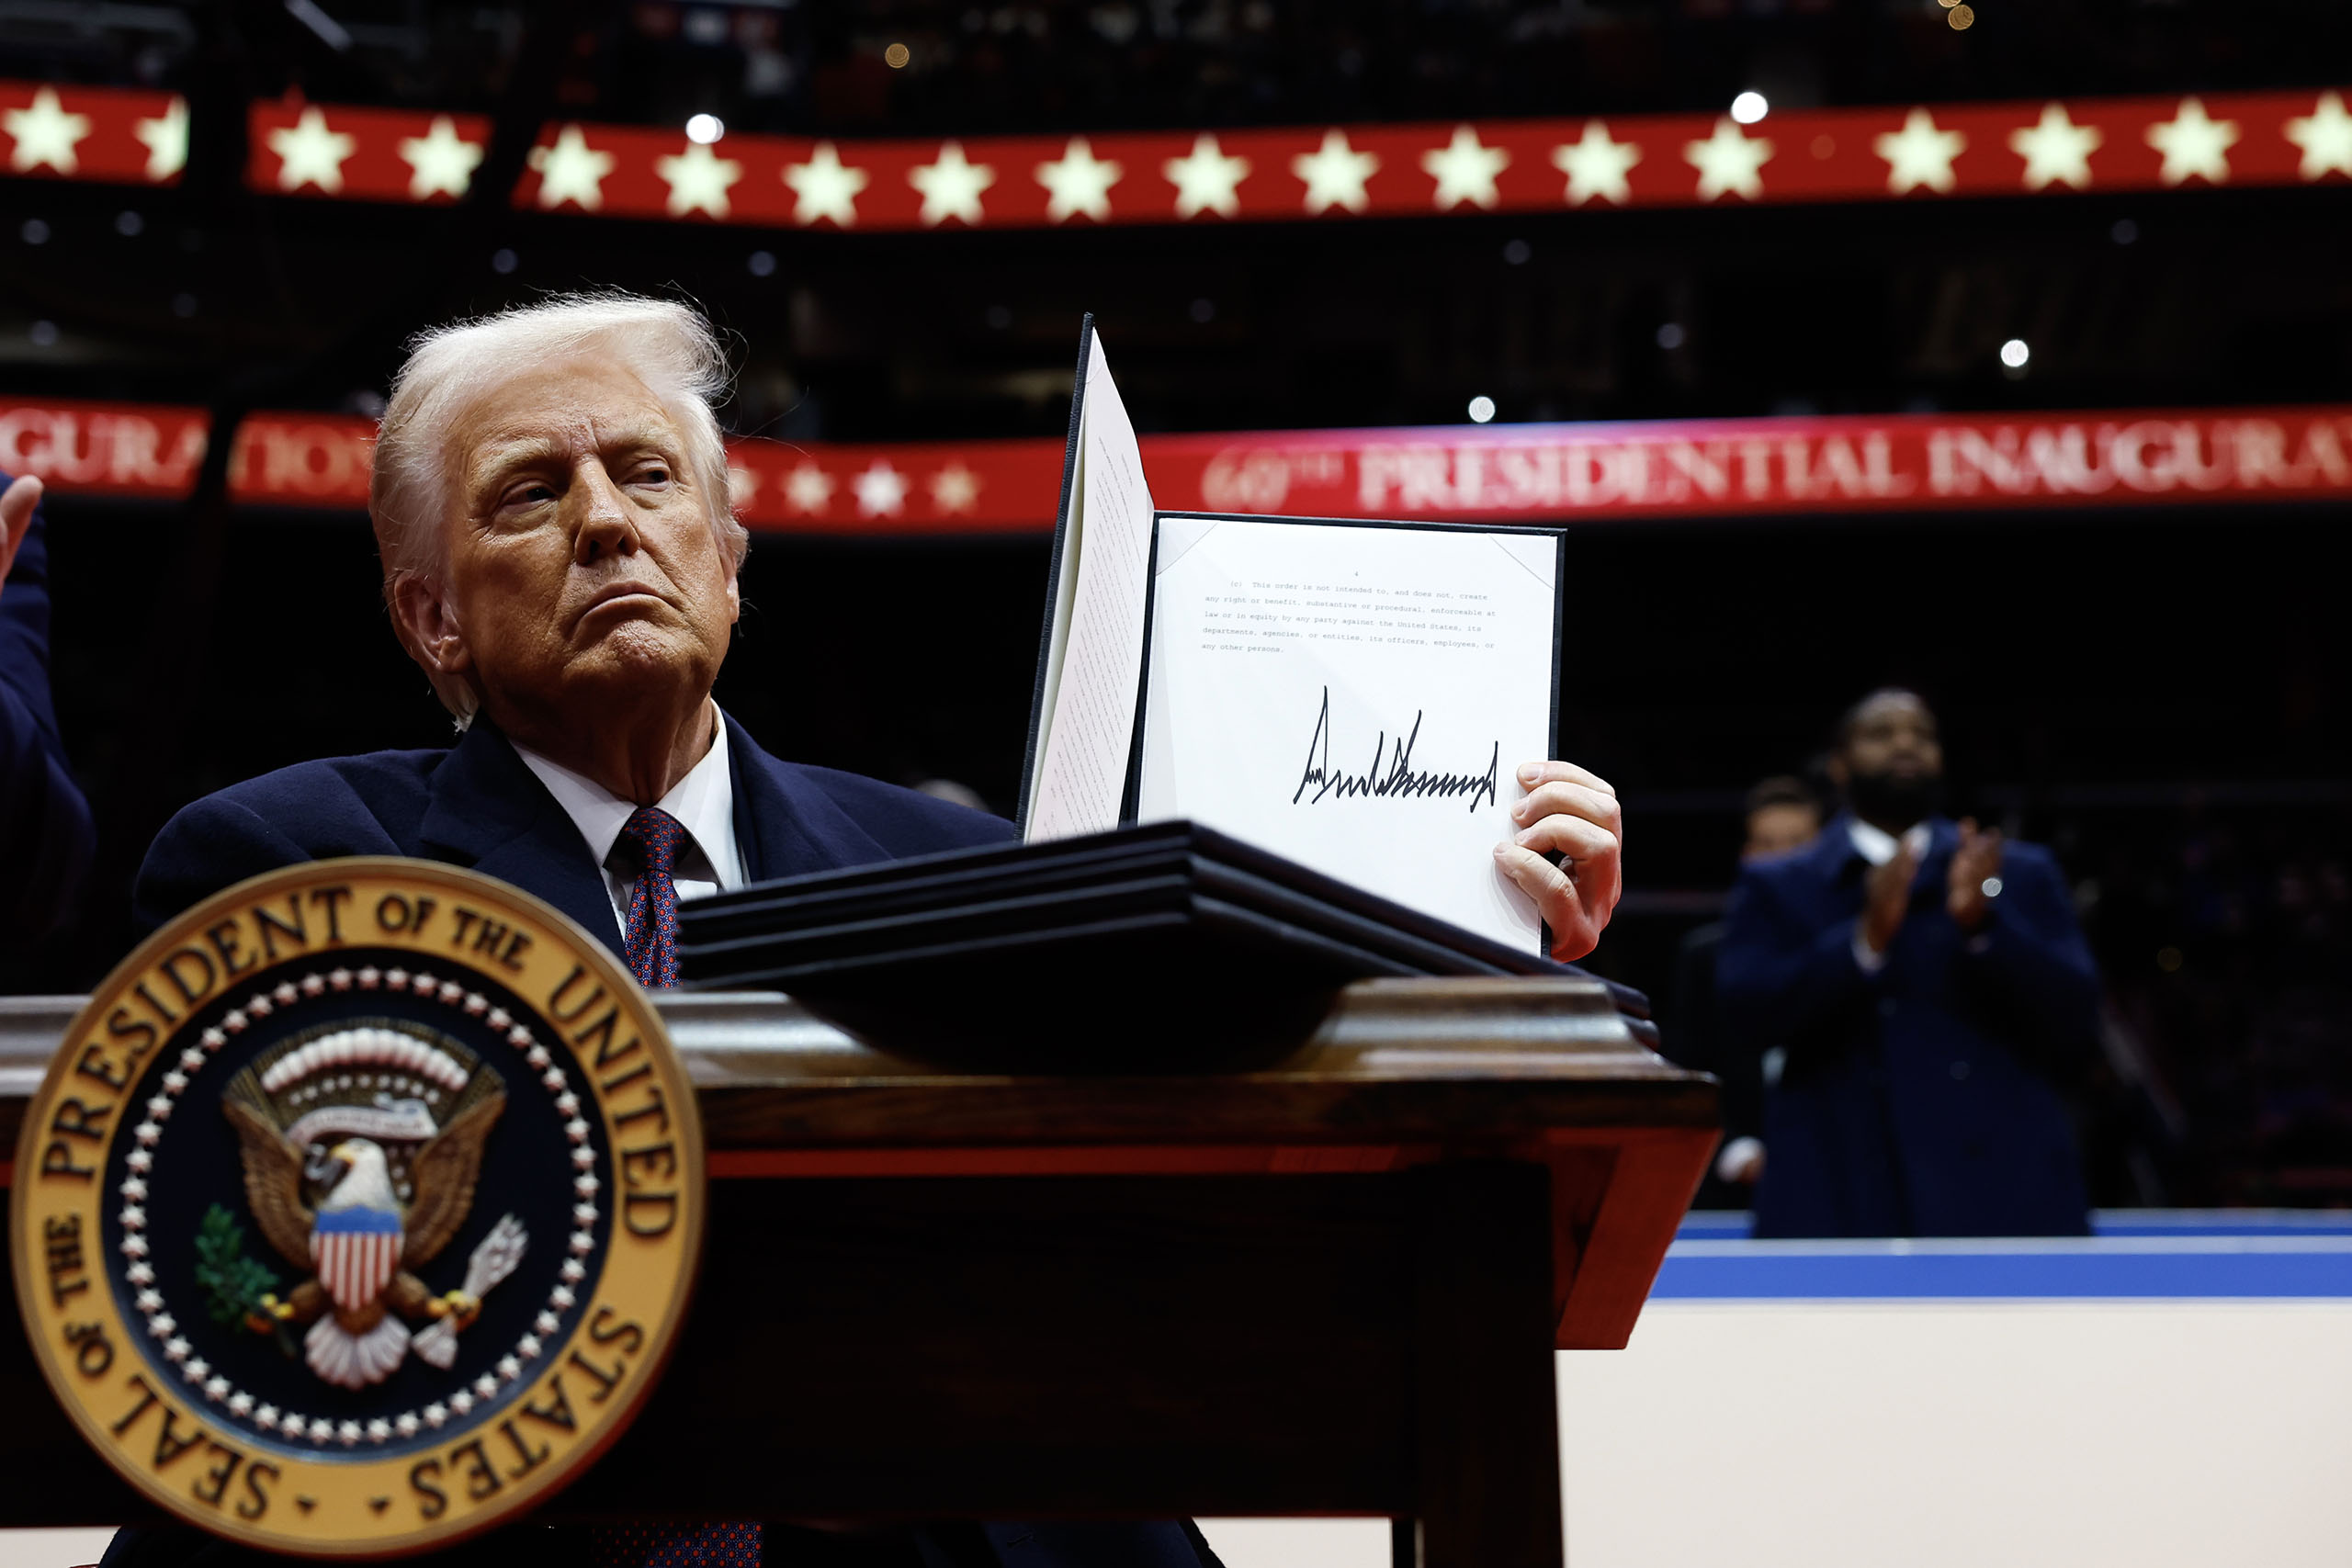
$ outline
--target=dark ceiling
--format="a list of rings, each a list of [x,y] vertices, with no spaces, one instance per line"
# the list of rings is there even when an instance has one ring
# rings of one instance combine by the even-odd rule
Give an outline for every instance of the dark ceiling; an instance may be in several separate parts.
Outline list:
[[[1962,33],[1932,0],[873,0],[855,6],[800,0],[582,5],[424,4],[423,0],[244,0],[187,5],[0,3],[0,75],[181,87],[224,70],[257,97],[296,89],[320,101],[495,110],[528,71],[546,73],[568,115],[666,125],[708,111],[744,130],[843,134],[1006,131],[1713,109],[1751,86],[1791,107],[2336,85],[2352,39],[2352,15],[2326,0],[1982,0]],[[537,28],[558,36],[551,54],[533,54],[525,41]],[[889,45],[905,46],[904,66],[888,64]]]

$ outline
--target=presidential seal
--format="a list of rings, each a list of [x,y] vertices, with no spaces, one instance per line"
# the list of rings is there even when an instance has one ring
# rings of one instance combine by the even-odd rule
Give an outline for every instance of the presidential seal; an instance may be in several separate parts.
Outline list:
[[[326,1557],[405,1555],[481,1530],[542,1501],[616,1438],[653,1384],[685,1308],[704,1229],[704,1165],[695,1095],[644,993],[604,945],[541,900],[470,872],[405,859],[351,859],[292,866],[226,890],[158,931],[116,970],[76,1020],[22,1124],[10,1206],[16,1289],[39,1361],[82,1432],[119,1472],[179,1517],[260,1549]]]

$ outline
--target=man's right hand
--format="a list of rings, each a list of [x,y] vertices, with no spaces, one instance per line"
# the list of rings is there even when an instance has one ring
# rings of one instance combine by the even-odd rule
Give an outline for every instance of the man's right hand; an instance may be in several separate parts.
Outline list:
[[[40,479],[28,476],[13,480],[0,494],[0,587],[5,585],[17,548],[28,529],[32,514],[41,497],[44,486]]]
[[[1906,844],[1899,847],[1894,858],[1871,871],[1867,884],[1865,907],[1861,915],[1860,934],[1864,944],[1873,954],[1886,953],[1905,916],[1918,862],[1916,852]]]

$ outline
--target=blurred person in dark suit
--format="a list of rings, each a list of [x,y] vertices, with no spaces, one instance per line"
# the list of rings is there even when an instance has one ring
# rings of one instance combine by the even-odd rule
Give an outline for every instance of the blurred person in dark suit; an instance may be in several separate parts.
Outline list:
[[[1745,1207],[1763,1166],[1765,1146],[1761,1140],[1762,1055],[1751,1039],[1723,1025],[1716,992],[1716,964],[1725,924],[1713,920],[1687,933],[1679,951],[1666,1052],[1679,1065],[1715,1074],[1721,1081],[1725,1138],[1694,1206],[1704,1208]],[[1819,795],[1801,778],[1782,774],[1762,780],[1750,790],[1745,802],[1745,836],[1739,861],[1744,865],[1796,852],[1813,842],[1821,829],[1822,807]]]
[[[75,907],[91,861],[95,837],[88,806],[69,770],[56,719],[50,682],[50,598],[40,479],[0,475],[0,988],[32,978],[14,973],[24,950],[61,926]]]
[[[1847,805],[1809,851],[1747,866],[1732,897],[1716,972],[1724,1024],[1783,1055],[1764,1089],[1763,1142],[1770,1154],[1757,1188],[1755,1233],[1765,1237],[2084,1234],[2087,1208],[2075,1127],[2064,1090],[2098,1055],[2098,978],[2063,879],[2047,851],[1939,814],[1945,767],[1935,718],[1917,694],[1888,688],[1866,695],[1841,720],[1828,769]]]

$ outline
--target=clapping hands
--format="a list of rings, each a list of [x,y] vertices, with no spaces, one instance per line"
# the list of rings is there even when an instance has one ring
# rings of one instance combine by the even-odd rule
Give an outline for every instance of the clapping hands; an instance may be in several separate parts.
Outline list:
[[[1960,841],[1950,862],[1946,880],[1946,909],[1963,933],[1973,935],[1981,930],[2000,886],[1998,876],[2005,852],[2005,838],[1998,828],[1980,829],[1974,818],[1964,818],[1958,824]],[[1891,945],[1906,914],[1920,855],[1907,840],[1890,861],[1872,869],[1868,881],[1860,928],[1861,939],[1871,953],[1884,953]]]
[[[1999,828],[1979,829],[1974,818],[1963,818],[1959,825],[1961,841],[1951,862],[1947,887],[1947,910],[1964,932],[1973,934],[1981,929],[1989,911],[1991,900],[2000,891],[1998,874],[2004,860],[2005,839]]]

